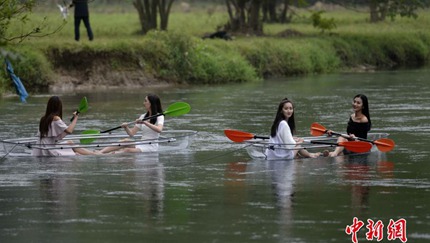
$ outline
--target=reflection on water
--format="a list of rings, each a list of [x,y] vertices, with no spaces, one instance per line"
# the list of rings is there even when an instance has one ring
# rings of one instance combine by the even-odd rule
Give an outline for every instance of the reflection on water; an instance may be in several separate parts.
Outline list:
[[[291,235],[291,230],[293,222],[294,183],[295,183],[295,167],[296,163],[293,161],[268,161],[268,167],[270,175],[272,182],[272,188],[273,192],[276,197],[279,213],[279,220],[280,224],[279,229],[280,238],[290,238],[292,234]]]

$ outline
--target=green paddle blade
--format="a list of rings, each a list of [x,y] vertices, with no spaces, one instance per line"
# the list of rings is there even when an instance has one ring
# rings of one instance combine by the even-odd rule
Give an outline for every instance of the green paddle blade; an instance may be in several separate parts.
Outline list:
[[[80,143],[83,144],[89,144],[96,140],[97,138],[95,137],[93,138],[86,138],[80,139]],[[87,135],[93,135],[100,134],[100,131],[98,130],[85,130],[87,131],[83,131],[82,134]]]
[[[191,110],[191,108],[189,104],[185,102],[177,102],[172,104],[162,113],[165,115],[174,116],[178,116],[186,114]]]
[[[83,97],[81,100],[77,111],[81,113],[86,112],[88,109],[88,102],[86,97]]]

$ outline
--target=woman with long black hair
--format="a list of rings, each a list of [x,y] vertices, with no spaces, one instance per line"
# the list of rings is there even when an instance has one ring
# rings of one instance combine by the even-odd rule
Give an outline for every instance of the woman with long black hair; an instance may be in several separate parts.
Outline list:
[[[369,110],[369,105],[368,100],[366,96],[362,94],[358,94],[354,96],[352,104],[353,112],[350,116],[347,127],[347,133],[350,137],[349,138],[341,137],[338,138],[338,142],[344,142],[350,140],[354,140],[358,137],[360,138],[367,139],[367,135],[371,128],[371,120]],[[338,146],[334,151],[329,153],[329,157],[334,157],[339,155],[343,153],[352,153],[349,151],[344,149],[344,147]],[[331,135],[332,131],[330,129],[327,133]]]
[[[62,143],[62,139],[69,134],[73,133],[75,127],[78,119],[78,113],[74,111],[72,121],[70,125],[66,125],[62,119],[62,103],[61,99],[57,96],[52,96],[48,101],[45,114],[40,120],[39,124],[38,139],[37,145],[40,147],[46,146],[47,147],[59,147],[58,144]],[[67,156],[79,154],[82,155],[92,155],[99,153],[82,148],[64,149],[46,149],[32,148],[32,156]],[[68,143],[72,143],[70,140]]]
[[[321,153],[311,153],[304,149],[294,148],[299,144],[304,142],[303,138],[294,137],[296,130],[294,115],[294,106],[291,100],[284,98],[278,106],[277,112],[273,123],[271,127],[271,131],[269,143],[276,145],[266,150],[267,159],[292,159],[299,155],[299,156],[304,157],[318,157]]]
[[[129,128],[129,123],[124,123],[121,125],[125,130],[129,136],[134,136],[137,132],[142,131],[142,136],[141,140],[155,140],[159,138],[159,134],[162,132],[164,123],[164,115],[157,116],[150,119],[142,121],[142,119],[153,116],[159,114],[163,112],[160,99],[157,95],[152,94],[148,94],[145,98],[143,103],[146,110],[146,113],[143,114],[137,119],[133,128]],[[158,143],[154,143],[140,144],[141,145],[131,146],[123,149],[122,152],[134,153],[145,152],[153,152],[158,151]],[[120,149],[119,147],[106,147],[99,152],[104,153],[108,153]]]

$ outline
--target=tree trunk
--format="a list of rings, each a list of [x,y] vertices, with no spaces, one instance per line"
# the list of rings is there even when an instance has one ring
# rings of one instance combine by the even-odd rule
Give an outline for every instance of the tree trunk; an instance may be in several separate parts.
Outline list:
[[[369,4],[370,12],[370,22],[373,23],[377,22],[379,21],[378,12],[378,4],[376,0],[371,0]]]
[[[370,12],[370,22],[373,23],[374,23],[386,20],[385,19],[387,14],[389,1],[387,0],[370,0],[369,4]]]
[[[280,23],[287,23],[291,22],[291,16],[289,17],[287,16],[287,12],[289,8],[290,2],[292,0],[284,0],[284,2],[283,7],[279,16],[279,19]]]
[[[158,1],[156,0],[134,0],[133,3],[134,7],[137,9],[141,26],[141,30],[143,34],[146,34],[149,30],[158,28],[157,27],[157,14],[156,9],[157,11]]]
[[[241,33],[257,35],[261,35],[263,32],[262,24],[260,18],[260,12],[262,0],[226,0],[226,4],[229,17],[229,22],[225,26],[225,31],[237,32]]]
[[[171,9],[172,3],[173,5],[174,0],[161,0],[160,3],[159,7],[160,17],[160,26],[161,30],[167,30],[169,14]]]
[[[262,21],[265,22],[277,23],[278,21],[276,10],[277,0],[263,0],[262,6],[262,10],[263,16]]]
[[[263,0],[253,0],[251,3],[249,14],[249,26],[252,34],[261,35],[263,32],[262,22],[260,19],[260,12],[262,1]]]

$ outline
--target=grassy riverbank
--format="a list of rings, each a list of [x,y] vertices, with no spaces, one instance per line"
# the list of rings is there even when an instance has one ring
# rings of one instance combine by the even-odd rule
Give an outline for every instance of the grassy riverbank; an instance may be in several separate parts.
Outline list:
[[[50,36],[30,39],[18,44],[12,44],[1,48],[3,55],[7,54],[13,63],[16,73],[24,82],[30,92],[45,90],[50,86],[66,85],[71,87],[82,86],[139,86],[176,83],[214,84],[218,83],[251,81],[273,76],[283,76],[375,68],[390,68],[400,66],[413,67],[428,64],[430,57],[430,11],[421,12],[418,19],[398,19],[394,22],[388,21],[376,24],[367,23],[368,14],[344,10],[328,12],[322,16],[336,19],[337,28],[330,33],[323,34],[313,27],[309,19],[310,11],[300,11],[301,16],[289,25],[269,24],[264,25],[265,37],[234,36],[234,41],[201,39],[204,34],[212,32],[227,20],[226,12],[221,9],[210,15],[204,9],[186,13],[177,10],[172,13],[168,32],[153,32],[145,36],[137,34],[140,28],[136,11],[132,7],[113,11],[92,8],[91,22],[95,37],[93,43],[87,40],[85,28],[81,25],[81,42],[74,41],[73,32],[73,16],[68,16],[68,21],[60,31]],[[52,30],[59,26],[62,20],[55,8],[35,11],[31,23],[37,25],[47,16],[46,26]],[[10,83],[3,71],[0,78],[0,87],[2,91],[11,90]],[[11,29],[17,32],[23,27],[15,25]]]

